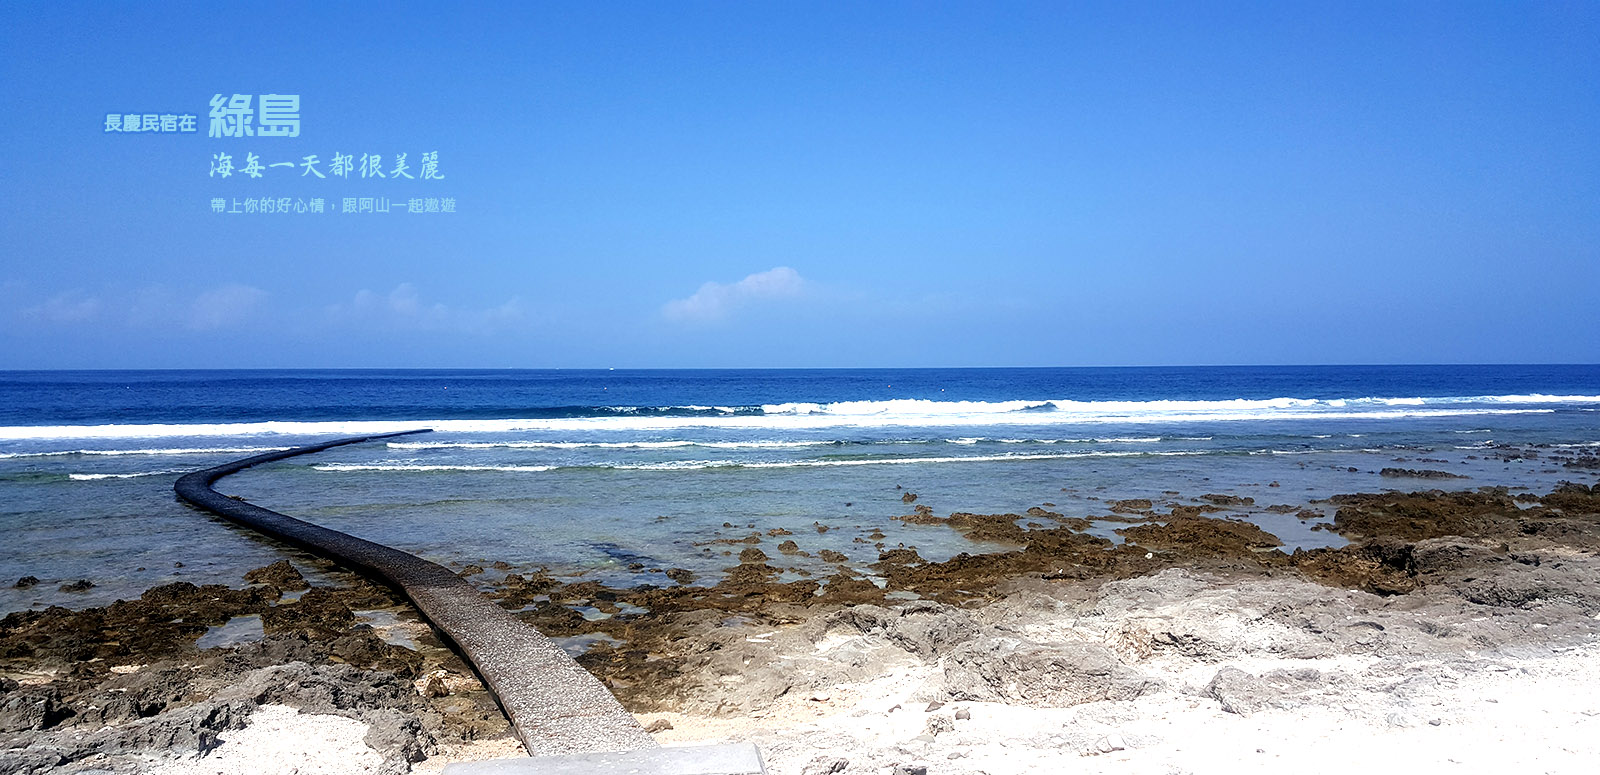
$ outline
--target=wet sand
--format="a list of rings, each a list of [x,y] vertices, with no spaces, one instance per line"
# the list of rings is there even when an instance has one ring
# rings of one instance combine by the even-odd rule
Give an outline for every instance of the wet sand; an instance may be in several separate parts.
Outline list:
[[[1108,501],[1103,512],[1064,515],[1045,502],[1021,514],[936,513],[906,492],[904,522],[959,532],[974,541],[974,552],[931,563],[909,546],[877,545],[878,561],[860,566],[806,547],[818,527],[743,523],[704,537],[706,548],[726,555],[729,571],[711,586],[671,568],[672,586],[624,588],[491,563],[459,569],[505,607],[567,646],[667,743],[748,739],[761,745],[773,772],[1020,772],[1067,768],[1106,772],[1205,771],[1413,762],[1484,772],[1501,761],[1536,761],[1544,771],[1568,771],[1600,755],[1600,706],[1582,687],[1597,677],[1595,635],[1600,629],[1600,491],[1569,485],[1541,494],[1494,489],[1348,494],[1320,504],[1272,504],[1349,540],[1344,547],[1284,553],[1277,537],[1229,514],[1252,505],[1223,492]],[[239,587],[172,584],[105,608],[19,612],[0,619],[0,772],[252,769],[272,737],[326,730],[326,745],[308,747],[301,772],[431,772],[450,759],[513,755],[509,727],[465,664],[389,591],[295,553],[293,560],[251,572]],[[337,583],[309,588],[295,564],[331,573]],[[801,557],[826,562],[829,573],[793,569]],[[880,544],[865,527],[859,542]]]

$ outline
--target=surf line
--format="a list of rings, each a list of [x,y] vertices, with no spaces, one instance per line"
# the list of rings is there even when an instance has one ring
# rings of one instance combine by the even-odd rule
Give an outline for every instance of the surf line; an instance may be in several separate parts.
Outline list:
[[[182,476],[174,486],[179,499],[278,540],[298,546],[401,591],[473,666],[510,721],[530,756],[610,752],[655,748],[658,744],[595,677],[537,630],[511,615],[447,568],[396,549],[281,514],[217,492],[212,486],[218,479],[256,465],[362,442],[430,432],[417,430],[340,439],[253,456]]]

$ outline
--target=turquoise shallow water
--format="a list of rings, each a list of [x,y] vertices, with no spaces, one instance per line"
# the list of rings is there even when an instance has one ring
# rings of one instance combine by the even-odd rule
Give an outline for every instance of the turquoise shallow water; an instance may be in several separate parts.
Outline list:
[[[936,511],[1018,512],[1047,503],[1069,517],[1107,514],[1106,500],[1139,497],[1180,502],[1212,492],[1254,497],[1255,508],[1230,510],[1281,536],[1291,548],[1340,542],[1306,521],[1264,510],[1278,504],[1324,510],[1312,501],[1338,493],[1384,489],[1500,485],[1546,490],[1562,480],[1594,481],[1594,471],[1563,466],[1556,456],[1600,451],[1600,368],[1582,367],[1389,367],[1363,370],[930,370],[911,372],[421,372],[176,372],[0,375],[0,398],[9,398],[0,430],[0,609],[103,603],[171,579],[239,584],[242,571],[286,556],[282,548],[174,502],[170,484],[180,473],[265,450],[357,433],[425,426],[434,433],[343,448],[265,466],[223,480],[223,492],[447,563],[506,561],[519,570],[538,566],[623,583],[662,583],[654,568],[685,567],[710,578],[734,561],[707,540],[760,533],[768,555],[786,538],[810,553],[832,548],[864,563],[877,559],[873,529],[934,559],[981,549],[946,528],[899,524],[907,490]],[[1376,472],[1390,466],[1449,471],[1469,478],[1443,481],[1383,478]],[[1533,450],[1535,459],[1499,460],[1500,445]],[[97,583],[88,592],[61,593],[59,584],[81,577]],[[22,574],[42,579],[29,591],[9,587]],[[791,556],[778,564],[805,570],[813,561]],[[1115,539],[1113,522],[1094,529]]]

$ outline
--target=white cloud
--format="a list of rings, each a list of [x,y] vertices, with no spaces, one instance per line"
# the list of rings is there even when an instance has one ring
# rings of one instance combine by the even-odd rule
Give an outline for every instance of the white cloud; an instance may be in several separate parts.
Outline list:
[[[669,320],[688,322],[707,322],[722,319],[742,307],[756,301],[774,300],[799,296],[805,289],[806,282],[793,268],[777,267],[767,271],[752,274],[739,281],[729,284],[706,282],[692,296],[667,302],[661,311]]]
[[[0,326],[8,319],[50,326],[99,325],[163,331],[211,332],[253,324],[275,323],[300,333],[317,334],[329,325],[380,332],[431,331],[464,334],[488,334],[528,327],[533,314],[519,298],[512,297],[496,305],[457,307],[433,300],[411,283],[401,283],[385,293],[362,289],[339,302],[320,308],[297,305],[281,306],[271,292],[247,284],[229,283],[202,290],[151,284],[135,287],[109,286],[90,292],[75,288],[49,297],[26,293],[28,289],[14,282],[0,282]]]
[[[99,298],[86,295],[78,290],[71,290],[54,296],[42,303],[25,308],[20,312],[24,318],[51,323],[74,323],[90,321],[96,318],[102,310],[102,304]]]
[[[240,284],[229,284],[200,293],[192,303],[189,323],[190,327],[199,330],[215,329],[239,323],[250,317],[269,294],[262,289]]]
[[[525,317],[520,299],[513,298],[498,306],[484,309],[456,309],[440,302],[426,303],[416,287],[410,283],[402,283],[385,295],[365,289],[358,291],[350,302],[331,305],[326,310],[331,320],[382,330],[437,330],[476,333],[485,333],[517,323]]]
[[[410,283],[401,283],[386,295],[380,295],[366,289],[359,290],[348,308],[336,305],[336,309],[346,309],[357,317],[372,318],[386,318],[392,321],[405,321],[422,324],[441,321],[448,316],[448,308],[440,302],[424,307],[417,289]]]
[[[485,310],[481,313],[484,325],[494,327],[511,324],[522,320],[526,314],[519,298],[514,297],[501,305]]]
[[[191,296],[160,285],[149,285],[132,289],[116,286],[105,287],[99,295],[90,295],[76,289],[57,294],[42,302],[19,310],[22,318],[51,324],[72,324],[98,321],[113,325],[156,328],[187,328],[193,330],[210,330],[238,324],[256,315],[269,295],[265,290],[232,282]]]

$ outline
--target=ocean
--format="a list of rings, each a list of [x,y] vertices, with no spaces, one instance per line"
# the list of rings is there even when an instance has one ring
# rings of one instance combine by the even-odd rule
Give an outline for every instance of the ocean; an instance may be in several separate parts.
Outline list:
[[[485,575],[538,568],[620,584],[666,584],[662,570],[683,567],[713,581],[743,545],[709,542],[760,533],[760,545],[796,578],[821,560],[775,549],[785,539],[812,555],[829,548],[864,566],[884,547],[913,546],[927,559],[1007,547],[973,544],[945,526],[902,525],[907,493],[936,512],[1024,513],[1035,505],[1071,517],[1109,514],[1107,502],[1128,497],[1181,502],[1209,492],[1251,497],[1256,503],[1219,514],[1251,520],[1284,540],[1286,549],[1343,544],[1302,511],[1331,517],[1328,495],[1361,491],[1499,486],[1545,491],[1562,481],[1595,481],[1595,469],[1567,465],[1571,457],[1600,452],[1600,366],[1363,366],[1321,367],[740,370],[348,370],[0,372],[0,612],[58,604],[76,607],[105,603],[169,581],[239,584],[245,570],[299,554],[174,501],[171,484],[182,473],[255,453],[344,436],[431,427],[431,433],[357,445],[263,466],[221,481],[220,491],[447,564],[510,565]],[[1383,476],[1384,468],[1446,471],[1459,480]],[[62,592],[59,585],[81,578],[96,584],[88,591]],[[1120,523],[1104,522],[1092,530],[1115,540]],[[25,574],[42,581],[28,590],[11,586]]]

